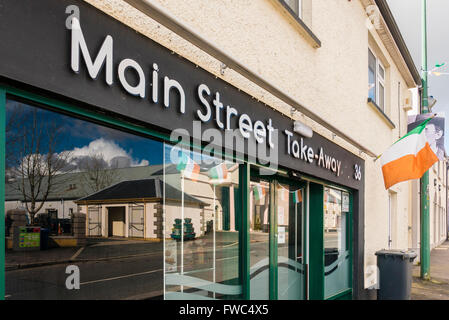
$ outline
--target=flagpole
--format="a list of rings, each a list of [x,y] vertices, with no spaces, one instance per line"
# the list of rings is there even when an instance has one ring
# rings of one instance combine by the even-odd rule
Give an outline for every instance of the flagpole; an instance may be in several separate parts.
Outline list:
[[[163,199],[162,221],[163,221],[162,227],[163,231],[162,234],[164,258],[163,261],[163,293],[164,301],[166,298],[166,259],[165,254],[166,250],[166,233],[165,206],[165,186],[166,178],[165,174],[166,164],[165,160],[166,146],[164,141],[163,146]]]
[[[215,229],[216,211],[216,187],[214,183],[213,188],[213,194],[214,198],[213,203],[213,281],[214,285],[216,281],[216,236],[215,232],[216,228]],[[214,290],[213,295],[214,300],[216,294]]]
[[[420,274],[422,279],[430,279],[430,235],[429,212],[429,172],[426,170],[420,181],[421,190],[420,195],[421,202],[420,204],[421,210],[420,220],[421,224],[420,241]],[[423,70],[422,89],[422,108],[421,113],[425,114],[429,112],[428,107],[428,88],[427,55],[427,0],[422,0],[422,66]]]
[[[184,271],[184,250],[183,246],[184,240],[184,179],[185,181],[184,174],[184,170],[181,174],[181,187],[182,191],[181,216],[181,275],[183,275]],[[183,292],[183,285],[181,285],[181,292]]]

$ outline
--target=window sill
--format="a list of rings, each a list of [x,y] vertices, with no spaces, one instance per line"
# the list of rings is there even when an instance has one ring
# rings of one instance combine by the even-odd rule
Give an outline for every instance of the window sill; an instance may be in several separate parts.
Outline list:
[[[371,98],[368,98],[367,103],[374,109],[391,129],[395,129],[396,127],[395,125],[390,119],[380,108]]]
[[[317,37],[304,22],[287,4],[284,0],[272,0],[276,5],[282,9],[289,16],[294,20],[295,20],[295,25],[297,26],[298,30],[305,39],[315,48],[320,48],[321,46],[321,42]]]

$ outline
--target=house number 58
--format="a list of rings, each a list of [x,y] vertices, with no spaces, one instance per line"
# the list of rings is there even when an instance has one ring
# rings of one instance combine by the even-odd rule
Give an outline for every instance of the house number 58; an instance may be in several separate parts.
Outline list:
[[[359,165],[355,164],[354,167],[355,173],[354,171],[354,176],[355,180],[360,181],[362,177],[361,168]]]

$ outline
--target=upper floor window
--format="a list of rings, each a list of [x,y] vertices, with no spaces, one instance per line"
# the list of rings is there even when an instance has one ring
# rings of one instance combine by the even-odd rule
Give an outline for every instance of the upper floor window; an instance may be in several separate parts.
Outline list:
[[[368,81],[368,97],[379,106],[382,111],[385,111],[385,69],[380,60],[374,54],[369,48],[368,50],[369,59],[368,64],[368,73],[369,77]]]
[[[302,18],[302,0],[285,0],[286,4],[298,15],[298,17]]]

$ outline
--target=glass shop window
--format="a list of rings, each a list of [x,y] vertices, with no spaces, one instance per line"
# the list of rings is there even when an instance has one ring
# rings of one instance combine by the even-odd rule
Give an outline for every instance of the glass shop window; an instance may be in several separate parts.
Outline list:
[[[270,249],[269,244],[270,240],[269,235],[271,221],[270,220],[270,191],[270,182],[262,179],[252,180],[250,187],[250,241],[251,245],[250,256],[250,296],[251,300],[269,300],[269,265],[270,267],[269,252]]]
[[[164,223],[164,257],[165,299],[169,300],[226,299],[239,299],[242,292],[239,277],[239,221],[241,206],[239,187],[239,165],[206,155],[165,144],[164,153],[164,178],[166,182],[163,190],[165,202],[164,207],[165,218]]]
[[[163,299],[163,245],[161,227],[163,176],[163,143],[38,107],[32,103],[7,96],[6,109],[6,174],[5,195],[7,248],[5,258],[7,264],[28,264],[45,261],[70,260],[80,273],[67,282],[66,264],[52,264],[36,268],[6,271],[6,299],[87,299]]]

